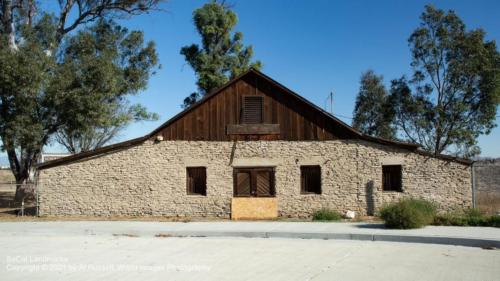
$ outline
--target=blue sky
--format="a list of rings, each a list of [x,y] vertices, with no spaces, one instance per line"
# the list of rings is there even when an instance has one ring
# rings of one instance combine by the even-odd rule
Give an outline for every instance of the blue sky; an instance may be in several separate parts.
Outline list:
[[[407,39],[411,33],[419,24],[419,17],[425,4],[430,3],[441,9],[453,9],[463,20],[469,29],[480,27],[487,31],[487,38],[500,42],[500,1],[360,1],[296,0],[229,0],[239,18],[237,29],[244,33],[244,42],[254,46],[254,58],[263,61],[263,72],[321,107],[325,107],[325,100],[329,92],[334,91],[334,114],[351,117],[361,72],[370,69],[383,76],[387,86],[391,79],[410,74],[410,56]],[[180,111],[180,105],[187,94],[196,90],[194,73],[179,53],[180,47],[200,41],[192,22],[192,11],[207,1],[171,0],[161,6],[167,11],[132,18],[121,23],[131,29],[143,30],[147,39],[156,42],[162,68],[151,79],[147,90],[132,98],[132,102],[139,102],[160,115],[160,120],[156,122],[143,122],[132,125],[116,140],[121,141],[146,134]],[[483,152],[481,156],[500,157],[500,128],[496,128],[490,135],[480,137],[479,143]],[[52,146],[47,151],[61,151],[60,147]],[[346,123],[351,124],[351,119],[341,117]]]

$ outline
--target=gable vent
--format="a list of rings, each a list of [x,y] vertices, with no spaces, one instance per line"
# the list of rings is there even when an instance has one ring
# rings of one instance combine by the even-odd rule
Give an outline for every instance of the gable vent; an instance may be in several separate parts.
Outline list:
[[[242,123],[249,124],[255,124],[262,123],[263,121],[263,97],[257,96],[245,96],[243,102],[243,108]]]

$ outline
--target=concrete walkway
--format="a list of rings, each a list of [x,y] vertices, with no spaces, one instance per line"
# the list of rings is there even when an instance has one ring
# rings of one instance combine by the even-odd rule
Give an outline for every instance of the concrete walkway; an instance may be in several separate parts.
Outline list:
[[[429,226],[421,229],[407,230],[397,230],[385,229],[382,224],[367,223],[301,222],[234,222],[230,221],[214,222],[149,222],[127,221],[57,221],[55,222],[0,222],[0,235],[28,236],[93,235],[135,236],[142,237],[165,236],[190,237],[232,237],[326,239],[359,240],[422,243],[468,246],[473,247],[491,247],[500,248],[500,228],[482,227],[457,227]]]

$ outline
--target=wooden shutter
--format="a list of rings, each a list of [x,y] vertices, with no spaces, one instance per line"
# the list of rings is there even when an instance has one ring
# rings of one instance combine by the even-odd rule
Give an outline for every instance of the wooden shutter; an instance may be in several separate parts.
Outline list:
[[[251,173],[246,171],[237,171],[235,174],[235,195],[238,196],[250,196],[251,194]]]
[[[307,194],[310,193],[321,194],[321,170],[320,166],[301,166],[301,193]]]
[[[263,123],[263,97],[259,96],[245,96],[243,100],[243,108],[242,123],[249,124],[256,124]]]
[[[402,191],[402,170],[401,165],[387,165],[383,166],[383,176],[382,180],[383,184],[383,190],[386,191]]]
[[[256,195],[259,196],[270,196],[274,195],[273,188],[273,183],[272,172],[268,170],[263,170],[259,171],[256,171]]]
[[[188,167],[187,170],[187,192],[188,194],[199,195],[206,195],[206,168],[204,167]]]
[[[264,197],[269,196],[275,196],[274,179],[274,172],[273,168],[241,168],[239,169],[235,169],[234,174],[234,196],[260,196]]]

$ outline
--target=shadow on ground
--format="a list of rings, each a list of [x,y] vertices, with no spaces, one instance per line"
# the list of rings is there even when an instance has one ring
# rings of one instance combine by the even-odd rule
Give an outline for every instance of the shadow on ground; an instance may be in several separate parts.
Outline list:
[[[21,203],[14,200],[15,192],[11,191],[0,191],[0,216],[19,216],[21,209]],[[34,216],[36,213],[36,211],[33,200],[29,200],[31,201],[25,202],[24,215],[29,216]]]
[[[364,224],[357,224],[356,226],[357,228],[370,229],[383,229],[387,228],[383,225],[385,224],[371,223],[368,223]]]
[[[18,203],[14,201],[14,197],[15,193],[10,191],[0,191],[0,210],[2,209],[9,208],[13,208],[20,207],[20,203]]]

